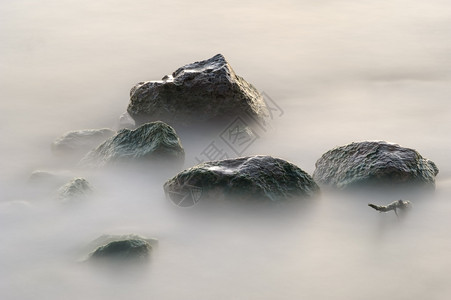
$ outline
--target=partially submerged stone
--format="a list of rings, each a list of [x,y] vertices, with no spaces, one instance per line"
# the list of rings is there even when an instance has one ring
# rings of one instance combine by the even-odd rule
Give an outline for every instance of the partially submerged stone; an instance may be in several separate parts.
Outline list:
[[[101,129],[91,129],[71,131],[66,133],[60,137],[52,143],[51,148],[53,153],[59,155],[63,155],[67,154],[74,155],[83,155],[87,153],[91,149],[96,147],[116,133],[115,131],[107,128]]]
[[[165,75],[161,81],[140,82],[131,89],[130,100],[127,111],[138,124],[156,120],[160,120],[178,128],[178,125],[185,126],[207,122],[211,123],[224,121],[228,123],[235,120],[238,116],[246,120],[263,122],[268,114],[267,108],[262,96],[255,87],[236,74],[222,55],[219,54],[209,59],[189,64],[178,69],[170,75]]]
[[[139,259],[148,258],[151,250],[150,244],[145,241],[137,239],[132,239],[128,240],[114,241],[102,246],[97,249],[92,253],[91,258],[96,259],[102,258],[128,260],[129,259]]]
[[[76,199],[85,199],[91,194],[93,190],[91,186],[87,180],[83,178],[74,178],[58,190],[58,198],[64,201],[68,201]]]
[[[90,166],[101,167],[109,164],[133,162],[142,162],[144,161],[165,163],[178,166],[183,165],[185,153],[178,136],[173,128],[162,122],[147,123],[133,130],[125,129],[120,130],[115,136],[107,140],[102,144],[88,153],[79,163],[84,166]]]
[[[204,199],[228,198],[242,200],[252,200],[260,202],[277,202],[316,195],[319,191],[318,186],[308,174],[290,162],[269,156],[252,156],[240,158],[206,162],[181,172],[164,184],[164,190],[168,198],[178,206],[191,206]]]
[[[88,259],[97,261],[101,260],[125,262],[128,261],[143,261],[148,259],[152,250],[152,244],[156,243],[156,239],[149,239],[136,235],[103,235],[91,243],[91,246],[96,245],[96,249],[88,255]]]
[[[333,186],[342,189],[350,187],[373,186],[402,186],[411,185],[435,187],[435,177],[439,171],[434,162],[424,158],[415,150],[402,147],[396,144],[389,143],[384,141],[365,141],[363,142],[358,142],[335,148],[325,153],[316,163],[316,169],[313,174],[313,178],[320,184]]]
[[[72,176],[67,172],[57,172],[41,170],[36,170],[31,173],[28,181],[32,186],[44,189],[54,189],[64,184],[70,180]]]

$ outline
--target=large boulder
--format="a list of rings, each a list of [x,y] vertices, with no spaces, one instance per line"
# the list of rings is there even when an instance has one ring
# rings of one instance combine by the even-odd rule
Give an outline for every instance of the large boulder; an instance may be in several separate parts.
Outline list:
[[[169,165],[173,165],[180,166],[184,164],[185,153],[178,136],[173,128],[162,122],[151,122],[143,125],[133,130],[125,129],[120,130],[115,136],[107,140],[102,144],[88,153],[79,163],[84,166],[104,166],[110,164],[120,163],[124,162],[143,161],[167,163]]]
[[[167,198],[179,206],[191,206],[203,199],[229,198],[241,200],[249,200],[261,202],[278,202],[297,198],[314,196],[319,190],[318,186],[308,174],[293,164],[281,159],[265,156],[252,156],[240,158],[206,162],[183,171],[165,183],[164,188]]]
[[[316,168],[313,174],[313,178],[320,184],[328,185],[342,189],[350,187],[375,186],[394,186],[417,185],[435,187],[435,177],[439,171],[435,164],[431,161],[422,157],[417,151],[394,144],[383,141],[365,141],[363,142],[356,142],[330,150],[324,154],[316,163]]]
[[[107,128],[101,129],[91,129],[71,131],[66,133],[54,141],[51,145],[52,152],[57,155],[64,155],[68,154],[73,155],[84,155],[93,148],[97,147],[99,145],[107,139],[114,135],[116,132],[112,130]]]
[[[229,122],[235,120],[238,116],[250,122],[255,120],[262,121],[269,114],[262,96],[253,85],[249,83],[235,73],[223,55],[219,54],[209,59],[189,64],[178,69],[170,75],[165,75],[161,81],[140,82],[131,89],[130,100],[127,111],[137,124],[158,120],[164,121],[177,128],[196,124]]]

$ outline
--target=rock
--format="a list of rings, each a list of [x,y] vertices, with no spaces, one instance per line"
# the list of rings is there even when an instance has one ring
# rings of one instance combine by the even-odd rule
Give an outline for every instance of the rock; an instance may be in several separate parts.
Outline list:
[[[143,161],[147,161],[156,163],[160,162],[178,166],[183,165],[184,161],[185,153],[180,141],[174,129],[168,125],[162,122],[151,122],[143,125],[134,130],[124,129],[120,130],[115,136],[107,140],[102,144],[88,153],[80,162],[80,165],[98,167],[122,162]]]
[[[67,201],[77,199],[84,199],[89,196],[92,192],[93,190],[91,186],[87,180],[83,178],[73,178],[72,180],[63,186],[58,190],[58,197],[60,200]]]
[[[92,252],[99,247],[103,246],[107,244],[115,241],[128,240],[143,240],[150,244],[152,247],[156,247],[158,244],[158,240],[154,238],[149,238],[139,235],[135,234],[113,235],[108,234],[104,234],[99,237],[93,241],[88,245],[88,248],[89,252]]]
[[[362,142],[358,142],[335,148],[325,153],[316,163],[316,169],[313,175],[314,180],[321,184],[333,186],[342,189],[349,187],[374,186],[403,186],[408,184],[435,187],[435,177],[439,171],[435,164],[431,161],[422,157],[417,151],[394,144],[383,141],[366,141]]]
[[[190,206],[205,198],[210,199],[228,197],[246,200],[255,200],[261,202],[277,202],[300,197],[311,197],[319,192],[319,188],[308,174],[296,166],[284,160],[267,156],[252,156],[240,158],[206,162],[181,172],[164,184],[164,190],[167,197],[176,204],[180,206]]]
[[[84,155],[91,149],[96,147],[107,139],[115,134],[115,131],[107,128],[101,129],[92,129],[80,130],[68,132],[53,142],[51,146],[52,152],[57,155],[63,155],[67,154],[74,155]]]
[[[401,199],[396,201],[395,201],[385,206],[377,205],[370,203],[369,202],[368,206],[380,212],[385,212],[394,211],[397,216],[398,216],[397,210],[404,210],[410,208],[411,208],[412,205],[410,201],[404,201]]]
[[[32,186],[47,189],[54,189],[61,186],[73,177],[67,173],[36,170],[32,172],[29,178],[29,182]]]
[[[130,96],[130,102],[127,110],[131,117],[139,124],[151,121],[161,120],[177,128],[197,124],[221,122],[229,123],[239,117],[250,122],[254,120],[263,121],[268,115],[268,111],[262,96],[255,87],[236,74],[222,55],[219,54],[209,59],[189,64],[178,69],[170,75],[165,75],[161,81],[140,82],[131,89]]]
[[[106,243],[100,246],[88,255],[90,260],[99,260],[136,261],[141,261],[149,259],[150,254],[152,250],[152,247],[148,240],[138,236],[134,235],[127,236],[103,236],[93,242],[97,243],[103,240]]]

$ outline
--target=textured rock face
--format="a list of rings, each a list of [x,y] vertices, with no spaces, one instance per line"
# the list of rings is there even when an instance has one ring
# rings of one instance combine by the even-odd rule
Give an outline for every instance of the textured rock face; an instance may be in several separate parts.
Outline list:
[[[69,200],[86,198],[88,195],[92,193],[92,188],[88,181],[86,179],[82,178],[73,178],[72,180],[63,186],[58,190],[58,198],[61,200]]]
[[[153,122],[145,124],[134,130],[124,129],[118,132],[116,136],[112,137],[90,152],[81,160],[80,164],[84,166],[102,166],[119,162],[129,162],[139,160],[143,160],[157,162],[162,161],[177,165],[183,165],[185,155],[184,150],[174,129],[163,122]]]
[[[51,148],[53,153],[58,155],[65,154],[81,154],[83,155],[93,148],[96,147],[107,139],[114,135],[116,131],[106,128],[101,129],[92,129],[73,131],[67,133],[62,136],[56,140],[52,143]]]
[[[261,202],[274,202],[286,200],[296,197],[310,197],[319,192],[319,188],[309,175],[296,166],[284,160],[267,156],[253,156],[219,161],[206,162],[183,171],[165,183],[164,188],[167,197],[176,204],[180,206],[190,206],[202,199],[209,199],[223,196],[248,200],[255,200]]]
[[[218,54],[210,59],[186,65],[178,69],[171,75],[167,75],[160,81],[140,82],[131,89],[130,96],[130,101],[127,111],[138,124],[151,121],[160,120],[166,122],[172,126],[197,124],[208,121],[228,121],[239,116],[248,119],[264,120],[268,113],[263,98],[256,88],[235,73],[222,55]]]
[[[316,163],[316,169],[313,176],[316,182],[341,188],[362,186],[395,185],[414,184],[434,187],[435,183],[435,177],[439,171],[435,164],[431,161],[422,157],[417,151],[382,141],[364,141],[350,144],[333,149],[325,153]]]

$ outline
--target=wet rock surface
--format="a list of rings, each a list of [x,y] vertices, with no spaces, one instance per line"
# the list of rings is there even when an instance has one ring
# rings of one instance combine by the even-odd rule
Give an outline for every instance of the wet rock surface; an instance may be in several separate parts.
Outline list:
[[[143,125],[133,130],[125,129],[120,130],[117,135],[109,139],[99,146],[88,153],[80,162],[80,166],[99,167],[110,164],[132,162],[140,162],[145,161],[157,163],[166,163],[171,166],[179,166],[184,164],[185,153],[180,141],[174,129],[168,125],[162,122],[151,122]]]
[[[268,112],[262,96],[255,87],[236,74],[222,55],[219,54],[209,59],[189,64],[178,69],[170,75],[166,75],[161,81],[154,81],[140,82],[131,89],[130,100],[127,111],[138,124],[159,120],[163,121],[177,128],[207,122],[211,123],[224,121],[228,123],[239,116],[244,119],[263,121]]]
[[[310,176],[305,172],[293,164],[281,159],[268,156],[251,156],[240,158],[206,162],[183,171],[165,183],[164,188],[167,197],[178,206],[191,206],[200,200],[205,199],[213,200],[221,197],[262,202],[277,202],[297,198],[313,196],[319,192],[319,188]]]
[[[384,141],[365,141],[363,142],[357,142],[335,148],[325,153],[316,163],[316,168],[313,174],[313,178],[320,184],[333,186],[342,189],[350,187],[359,187],[368,186],[372,187],[385,186],[404,186],[411,185],[433,187],[435,186],[435,177],[439,171],[435,163],[422,157],[416,150],[402,147],[396,144],[388,143]]]
[[[93,148],[97,147],[99,145],[107,139],[111,137],[117,133],[115,131],[107,128],[101,129],[91,129],[72,131],[66,133],[53,142],[51,146],[52,152],[57,155],[84,155]]]

